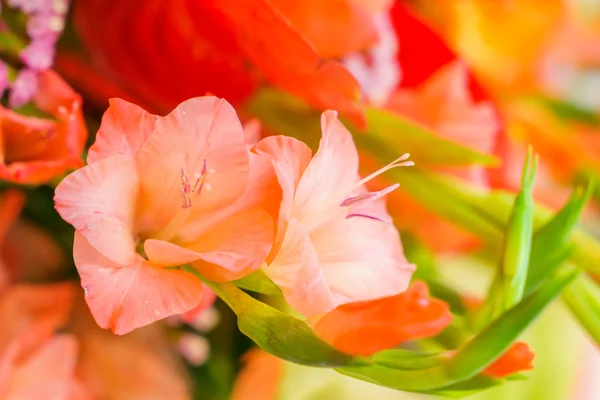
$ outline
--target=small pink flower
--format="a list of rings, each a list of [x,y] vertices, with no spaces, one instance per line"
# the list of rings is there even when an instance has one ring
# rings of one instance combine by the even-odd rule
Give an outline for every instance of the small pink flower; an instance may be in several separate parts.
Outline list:
[[[11,91],[9,95],[9,106],[12,108],[17,108],[22,106],[32,100],[38,89],[39,80],[39,76],[38,72],[31,69],[22,69],[17,75],[14,82],[11,85]]]
[[[55,53],[54,42],[45,38],[32,40],[28,46],[20,54],[21,61],[30,68],[36,71],[42,71],[50,68],[52,65]]]
[[[50,38],[53,42],[57,40],[64,27],[65,21],[65,17],[60,15],[52,14],[37,14],[29,17],[27,24],[27,33],[29,37],[33,39],[42,38]]]

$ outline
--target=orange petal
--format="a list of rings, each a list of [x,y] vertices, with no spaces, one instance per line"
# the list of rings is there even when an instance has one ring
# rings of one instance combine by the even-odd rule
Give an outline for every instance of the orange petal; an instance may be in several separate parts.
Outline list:
[[[358,103],[360,92],[358,84],[351,74],[337,61],[325,60],[318,56],[310,43],[304,39],[274,7],[267,0],[239,0],[233,8],[228,1],[213,0],[208,3],[207,10],[215,12],[229,24],[237,42],[245,54],[260,71],[273,83],[305,100],[312,105],[321,109],[335,109],[359,123],[364,123],[364,115]]]
[[[35,326],[47,332],[63,327],[68,320],[75,292],[73,287],[69,282],[60,284],[30,285],[23,284],[15,285],[4,291],[0,297],[0,336],[0,350],[4,348],[13,338],[22,336],[28,330]]]
[[[499,358],[486,368],[483,373],[492,377],[498,378],[502,378],[521,371],[529,370],[534,368],[532,362],[534,358],[534,353],[530,351],[529,347],[526,343],[520,342],[516,342]]]
[[[57,187],[55,193],[55,207],[61,216],[75,227],[78,232],[84,236],[90,244],[109,259],[122,265],[133,263],[135,247],[133,236],[134,211],[139,185],[137,173],[134,161],[131,157],[124,155],[116,155],[100,160],[76,171],[64,179]]]
[[[23,360],[18,360],[22,354],[14,353],[15,359],[2,359],[3,365],[10,364],[10,372],[0,383],[0,395],[2,399],[11,400],[51,398],[84,400],[89,398],[81,390],[81,388],[75,378],[75,369],[78,346],[76,338],[72,335],[63,334],[54,336],[45,342],[31,354]],[[85,397],[70,397],[76,395]]]
[[[33,100],[39,109],[55,117],[53,120],[21,115],[13,111],[0,107],[0,139],[3,143],[0,147],[0,179],[18,183],[37,184],[46,182],[65,172],[69,169],[81,166],[82,162],[80,158],[87,138],[87,133],[81,109],[82,100],[54,71],[48,70],[40,75],[38,92]]]
[[[3,244],[9,230],[18,217],[25,202],[25,193],[15,189],[8,189],[0,194],[0,246]]]
[[[280,384],[282,380],[284,371],[284,361],[270,354],[258,349],[254,349],[247,352],[242,358],[246,364],[236,378],[230,400],[272,400],[276,399]]]
[[[394,296],[367,302],[358,302],[341,305],[321,318],[314,327],[316,333],[337,348],[347,353],[361,355],[369,355],[381,350],[387,349],[407,341],[435,336],[443,330],[451,321],[452,317],[447,304],[439,300],[429,297],[426,285],[421,282],[416,282],[405,292]]]
[[[86,294],[86,300],[93,316],[100,327],[112,329],[114,333],[121,335],[140,327],[175,314],[181,314],[195,308],[202,300],[202,282],[191,273],[175,269],[168,270],[151,264],[136,254],[133,262],[129,265],[116,265],[92,247],[80,233],[75,233],[74,260],[81,278],[81,282]]]
[[[270,0],[271,4],[277,9],[284,14],[294,28],[298,30],[310,43],[314,45],[317,52],[323,58],[338,58],[352,52],[361,52],[369,48],[377,39],[377,35],[367,12],[355,2],[347,0],[331,0],[327,1],[315,0],[304,0],[300,1],[288,0]]]

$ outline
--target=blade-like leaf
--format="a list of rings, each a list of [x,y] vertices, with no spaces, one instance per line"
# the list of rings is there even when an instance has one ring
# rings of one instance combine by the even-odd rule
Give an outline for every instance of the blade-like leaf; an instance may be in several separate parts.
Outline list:
[[[444,139],[419,124],[397,114],[374,108],[367,108],[366,114],[368,129],[367,133],[359,133],[355,135],[355,139],[359,144],[363,143],[368,146],[374,139],[391,147],[391,150],[399,154],[410,153],[413,161],[421,167],[432,166],[450,166],[475,164],[490,165],[499,165],[499,160],[493,156],[477,152],[461,145]],[[361,140],[364,136],[369,136],[370,140],[366,143]]]
[[[281,289],[260,269],[258,269],[241,279],[231,282],[242,289],[269,295],[282,295]]]
[[[585,205],[591,196],[594,190],[594,184],[590,182],[586,190],[576,189],[565,206],[557,213],[543,226],[535,232],[532,243],[530,263],[525,291],[527,294],[535,289],[545,278],[551,274],[564,262],[572,255],[573,245],[569,241],[576,226]]]
[[[569,309],[598,345],[600,346],[600,286],[587,275],[581,275],[574,283],[563,292],[562,297]]]
[[[501,276],[502,289],[500,293],[502,298],[502,309],[498,310],[497,316],[501,312],[512,307],[522,299],[525,287],[530,256],[533,226],[533,200],[532,196],[533,186],[537,164],[537,155],[530,166],[532,151],[530,147],[523,171],[522,185],[520,191],[515,198],[506,233],[504,251],[499,272]]]
[[[340,352],[317,337],[307,323],[276,309],[253,298],[232,284],[205,281],[208,286],[231,308],[238,317],[239,330],[251,339],[264,350],[280,358],[300,364],[312,366],[329,367],[357,364],[361,364],[361,359]]]

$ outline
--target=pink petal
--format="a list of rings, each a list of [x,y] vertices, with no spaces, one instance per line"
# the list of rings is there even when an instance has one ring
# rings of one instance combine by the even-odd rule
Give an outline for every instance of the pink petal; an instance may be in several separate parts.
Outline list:
[[[145,251],[150,261],[156,264],[166,266],[181,265],[201,260],[213,265],[199,263],[193,264],[204,275],[210,279],[224,280],[237,279],[257,268],[263,263],[273,244],[274,230],[272,217],[262,209],[251,209],[236,214],[218,223],[203,236],[183,247],[166,241],[150,239],[145,241]],[[223,272],[225,272],[226,278],[224,279]]]
[[[171,226],[171,232],[159,233],[162,228],[170,225],[171,221],[181,219],[179,228],[183,227],[187,218],[177,217],[182,212],[188,212],[190,221],[204,217],[206,213],[228,206],[238,199],[246,187],[248,175],[248,157],[242,128],[234,109],[224,100],[209,96],[189,99],[182,103],[171,113],[157,122],[155,130],[140,149],[137,160],[141,178],[143,202],[140,212],[141,218],[141,229],[151,231],[153,237],[168,240],[174,235],[178,227]],[[205,165],[211,173],[207,174],[201,193],[188,193],[190,209],[182,209],[186,203],[182,197],[182,172],[186,175],[190,186],[194,186]]]
[[[312,157],[312,152],[306,144],[294,138],[283,136],[271,136],[261,140],[252,150],[260,156],[269,158],[272,164],[282,191],[282,195],[281,208],[279,214],[279,232],[278,243],[282,240],[285,233],[285,226],[291,215],[293,201],[297,186]]]
[[[414,266],[408,263],[404,256],[399,235],[395,226],[366,218],[352,218],[333,221],[312,232],[311,239],[319,259],[327,283],[334,295],[337,305],[353,301],[371,300],[383,297],[395,295],[405,290],[409,284]],[[383,201],[379,200],[363,206],[362,211],[368,215],[391,219],[385,210]]]
[[[333,309],[336,305],[324,277],[317,255],[306,230],[298,220],[292,218],[289,222],[282,245],[274,260],[267,266],[262,269],[281,289],[288,303],[296,310],[308,317],[316,316]]]
[[[154,130],[158,117],[147,112],[139,106],[121,99],[114,98],[109,100],[109,106],[102,118],[101,124],[96,136],[95,143],[90,147],[87,159],[88,163],[92,163],[100,159],[104,158],[117,154],[124,154],[136,156],[145,141]]]
[[[322,213],[337,207],[351,192],[358,179],[358,154],[350,132],[345,128],[337,118],[337,113],[333,111],[326,111],[321,116],[322,138],[317,152],[306,169],[297,187],[292,214],[306,225],[318,224],[323,217]]]
[[[114,155],[88,165],[74,172],[63,180],[55,190],[55,206],[60,215],[68,222],[72,224],[78,232],[84,236],[95,249],[117,264],[126,265],[133,263],[135,256],[135,244],[133,236],[133,221],[139,184],[134,162],[131,157],[123,155]]]
[[[115,264],[98,252],[88,243],[83,235],[76,232],[74,246],[74,258],[86,296],[85,297],[91,312],[100,327],[112,329],[114,333],[121,335],[169,316],[186,312],[197,306],[202,298],[202,282],[192,274],[181,270],[168,270],[155,266],[136,254],[134,260],[130,265],[122,266]]]

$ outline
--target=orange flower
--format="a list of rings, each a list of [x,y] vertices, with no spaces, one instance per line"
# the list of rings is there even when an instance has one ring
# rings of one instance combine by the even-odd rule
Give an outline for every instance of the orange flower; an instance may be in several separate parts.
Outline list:
[[[113,100],[103,119],[97,138],[88,155],[89,165],[71,174],[57,187],[55,196],[56,208],[63,218],[75,226],[74,258],[91,311],[100,326],[121,334],[171,315],[184,313],[198,306],[202,298],[202,283],[194,275],[179,267],[188,263],[212,279],[222,280],[237,279],[259,267],[272,247],[274,236],[274,226],[281,190],[270,192],[263,187],[263,174],[272,171],[271,166],[248,153],[241,125],[232,107],[222,99],[206,96],[185,101],[166,117],[153,115],[134,105],[118,99]]]
[[[533,369],[532,362],[534,358],[534,353],[530,351],[528,345],[522,342],[516,342],[499,358],[485,369],[483,373],[489,376],[497,378],[502,378],[521,371]]]
[[[289,304],[304,315],[311,317],[325,313],[343,303],[368,300],[394,295],[406,289],[414,268],[404,257],[399,234],[389,219],[383,197],[399,186],[395,184],[376,192],[368,192],[363,184],[392,167],[413,164],[406,161],[407,155],[402,156],[389,165],[361,180],[358,175],[358,153],[350,133],[339,121],[335,112],[326,110],[321,117],[322,139],[314,158],[308,146],[293,138],[282,136],[267,137],[255,146],[254,152],[272,162],[283,192],[283,200],[281,204],[278,238],[274,253],[263,270],[281,288]]]
[[[435,336],[448,326],[452,319],[448,305],[442,301],[429,297],[428,288],[424,282],[415,282],[406,292],[393,296],[366,302],[359,302],[344,304],[339,306],[325,315],[315,324],[314,329],[319,336],[340,350],[350,354],[363,355],[367,356],[381,350],[387,349],[411,340]]]
[[[23,184],[39,184],[44,183],[82,165],[81,155],[87,136],[81,109],[81,99],[54,71],[48,70],[40,75],[39,89],[34,98],[35,105],[42,111],[53,116],[55,120],[22,115],[0,106],[0,179]]]

